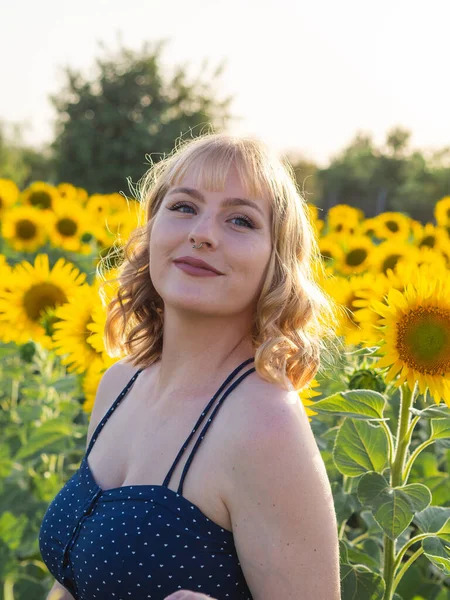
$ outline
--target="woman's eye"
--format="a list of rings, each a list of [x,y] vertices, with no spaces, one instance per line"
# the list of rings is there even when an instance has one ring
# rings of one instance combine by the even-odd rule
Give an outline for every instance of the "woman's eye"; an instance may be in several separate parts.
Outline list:
[[[234,216],[231,220],[236,220],[244,223],[238,226],[245,227],[253,229],[254,225],[252,221],[247,217],[243,215],[238,216]],[[179,209],[186,208],[195,211],[194,207],[186,203],[182,202],[178,202],[167,209],[171,211],[186,212]]]
[[[238,217],[233,217],[232,221],[233,220],[238,220],[244,222],[244,227],[253,228],[254,228],[254,226],[251,220],[248,218],[244,216],[236,216]]]
[[[181,202],[179,202],[170,207],[168,207],[168,210],[174,211],[178,211],[179,208],[188,208],[194,210],[193,207],[185,203]]]

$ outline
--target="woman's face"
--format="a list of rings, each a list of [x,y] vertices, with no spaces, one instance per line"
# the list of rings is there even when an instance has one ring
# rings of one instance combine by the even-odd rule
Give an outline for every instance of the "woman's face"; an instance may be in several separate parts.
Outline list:
[[[196,186],[193,173],[188,171],[182,181],[176,186],[171,186],[163,199],[155,218],[151,234],[150,249],[150,274],[154,287],[163,300],[165,307],[171,306],[176,308],[210,316],[230,316],[242,313],[252,315],[264,281],[272,247],[271,232],[271,208],[267,198],[247,198],[236,169],[233,165],[229,171],[223,192],[210,192]],[[202,277],[187,272],[173,261],[181,257],[190,257],[203,260],[220,272],[220,275]],[[255,205],[226,205],[226,199],[247,199]],[[193,243],[198,246],[203,241],[201,248],[192,248]],[[183,191],[179,188],[190,188],[192,192]]]

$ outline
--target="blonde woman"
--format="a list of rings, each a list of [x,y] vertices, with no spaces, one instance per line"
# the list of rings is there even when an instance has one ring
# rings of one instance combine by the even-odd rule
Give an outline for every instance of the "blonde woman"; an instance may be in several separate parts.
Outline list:
[[[200,600],[207,598],[222,600],[339,600],[340,592],[337,527],[329,479],[298,393],[319,370],[321,353],[333,331],[336,308],[317,283],[319,255],[304,201],[297,190],[290,168],[259,139],[213,133],[181,143],[172,154],[152,166],[138,187],[146,222],[132,233],[120,266],[118,295],[109,303],[104,337],[110,354],[126,356],[105,372],[99,385],[89,427],[87,449],[79,469],[58,494],[46,511],[39,538],[42,557],[56,580],[54,588],[64,599],[91,600]]]

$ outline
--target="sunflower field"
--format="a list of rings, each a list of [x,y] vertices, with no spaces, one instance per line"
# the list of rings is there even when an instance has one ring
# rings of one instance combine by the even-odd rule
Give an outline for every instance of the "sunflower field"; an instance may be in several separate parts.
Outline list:
[[[332,487],[339,529],[342,600],[450,600],[450,242],[450,195],[435,201],[435,223],[422,224],[401,213],[384,213],[369,219],[360,210],[341,203],[322,215],[316,206],[308,204],[327,276],[320,284],[342,307],[338,333],[345,347],[338,369],[324,372],[299,392],[327,469]],[[143,223],[139,202],[118,194],[92,194],[65,182],[54,186],[38,180],[22,191],[9,179],[0,179],[0,349],[1,359],[0,418],[0,600],[44,600],[54,582],[39,553],[38,533],[47,505],[78,468],[85,449],[87,429],[96,391],[102,373],[122,356],[109,357],[104,346],[103,336],[108,298],[116,292],[117,265],[107,258],[120,252],[132,230]]]

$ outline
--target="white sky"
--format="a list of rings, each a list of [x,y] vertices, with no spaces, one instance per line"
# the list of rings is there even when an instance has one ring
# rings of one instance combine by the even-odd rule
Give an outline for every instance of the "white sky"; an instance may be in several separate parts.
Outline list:
[[[59,68],[69,64],[89,76],[95,57],[104,55],[97,43],[101,40],[112,50],[118,50],[118,32],[125,46],[140,50],[144,40],[169,39],[161,57],[168,70],[175,65],[186,64],[192,76],[197,74],[204,59],[210,59],[205,78],[226,58],[226,67],[218,82],[217,97],[233,96],[232,113],[243,118],[231,131],[258,135],[272,144],[279,151],[297,151],[323,164],[353,138],[358,129],[373,133],[376,143],[384,141],[387,130],[394,125],[403,125],[412,131],[412,145],[423,149],[450,146],[450,46],[449,42],[450,0],[379,0],[371,2],[360,0],[157,0],[77,0],[71,3],[60,0],[15,0],[3,4],[0,21],[0,119],[9,122],[27,121],[30,126],[25,135],[25,142],[36,144],[51,140],[53,111],[47,97],[60,89],[63,80]]]

